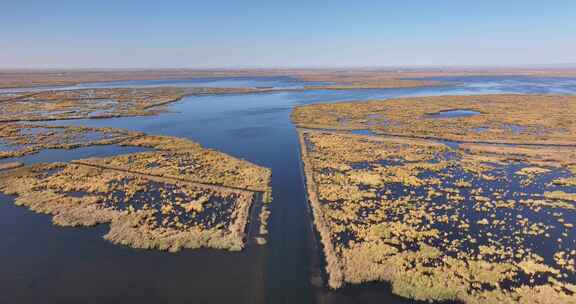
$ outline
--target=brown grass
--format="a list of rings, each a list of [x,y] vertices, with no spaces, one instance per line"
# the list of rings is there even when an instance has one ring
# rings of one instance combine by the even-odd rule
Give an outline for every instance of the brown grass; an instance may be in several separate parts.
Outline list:
[[[160,136],[147,136],[143,134],[106,129],[110,133],[124,135],[115,139],[113,143],[129,146],[149,147],[157,151],[135,153],[105,158],[93,158],[66,163],[46,164],[23,167],[7,166],[0,175],[0,192],[17,196],[15,204],[27,207],[34,211],[53,215],[54,224],[62,226],[89,226],[110,222],[110,230],[104,237],[111,242],[137,248],[177,251],[183,248],[209,247],[218,249],[239,250],[244,247],[246,226],[249,220],[249,211],[256,192],[270,194],[270,170],[213,150],[204,149],[196,143],[184,139]],[[39,138],[30,140],[21,132],[22,128],[33,128],[27,124],[19,128],[13,124],[11,141],[32,147],[37,151],[54,146],[40,143],[47,140],[66,148],[77,147],[82,135],[88,132],[82,127],[50,127],[35,133],[41,134]],[[54,134],[53,128],[68,135]],[[89,141],[82,144],[86,146],[99,143]]]
[[[539,299],[544,292],[551,302],[561,302],[574,296],[569,290],[576,287],[568,278],[573,274],[573,266],[564,255],[559,255],[555,264],[539,256],[539,247],[533,247],[527,240],[534,238],[549,243],[559,252],[569,245],[573,259],[576,253],[569,244],[574,225],[567,225],[560,214],[574,212],[573,203],[558,200],[573,199],[565,195],[546,193],[538,188],[528,188],[514,201],[488,184],[497,180],[501,183],[512,183],[511,179],[531,179],[531,183],[542,183],[538,178],[573,165],[564,154],[552,152],[558,150],[570,153],[570,147],[522,147],[519,154],[506,149],[493,149],[488,145],[467,145],[459,150],[428,140],[355,135],[325,131],[299,130],[308,195],[326,259],[329,278],[328,287],[338,288],[347,283],[360,283],[374,281],[390,281],[396,294],[413,299],[435,301],[457,300],[469,303],[503,303]],[[528,218],[520,215],[503,217],[497,214],[513,214],[526,208],[538,215]],[[500,170],[521,164],[526,164],[509,177]],[[519,280],[525,276],[532,278],[542,276],[550,278],[544,283]],[[548,219],[563,225],[556,225],[534,219]],[[550,210],[562,210],[555,219]],[[505,287],[506,282],[513,282],[511,288]],[[552,235],[560,234],[558,241]]]
[[[154,88],[147,88],[131,89],[127,88],[105,89],[87,89],[52,91],[42,91],[34,93],[28,93],[6,94],[0,95],[0,122],[34,121],[59,120],[89,118],[105,118],[135,116],[150,116],[166,111],[166,105],[175,102],[188,95],[231,94],[266,92],[271,89],[247,88],[189,88],[158,87]]]
[[[574,145],[576,134],[576,96],[506,95],[481,95],[479,96],[449,96],[406,98],[377,101],[309,105],[295,108],[291,119],[300,127],[350,130],[361,129],[368,129],[378,134],[439,139],[467,142],[509,143],[524,144],[539,144]],[[429,114],[458,109],[478,111],[481,115],[443,119],[431,118]]]

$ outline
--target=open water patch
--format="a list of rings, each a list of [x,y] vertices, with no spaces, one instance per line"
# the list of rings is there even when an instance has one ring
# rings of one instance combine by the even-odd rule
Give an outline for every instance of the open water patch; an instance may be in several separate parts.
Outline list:
[[[481,113],[477,111],[464,109],[458,109],[454,110],[449,110],[426,114],[426,118],[438,119],[442,119],[457,118],[473,116],[480,115]]]

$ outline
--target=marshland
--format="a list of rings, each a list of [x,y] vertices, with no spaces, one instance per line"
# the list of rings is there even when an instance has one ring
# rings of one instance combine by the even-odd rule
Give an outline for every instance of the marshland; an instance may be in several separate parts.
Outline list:
[[[576,257],[573,226],[576,195],[568,180],[574,179],[574,150],[556,147],[527,152],[504,149],[498,150],[477,145],[455,149],[444,144],[426,140],[333,133],[325,131],[301,131],[301,139],[309,195],[314,212],[314,219],[322,239],[330,287],[339,288],[346,283],[356,284],[373,281],[390,281],[395,294],[420,300],[458,300],[468,303],[486,303],[548,301],[565,303],[572,302],[575,289],[574,261]]]
[[[503,301],[531,303],[553,299],[558,303],[574,302],[574,226],[574,133],[572,119],[576,79],[571,77],[487,75],[478,76],[413,73],[405,76],[303,71],[290,75],[282,72],[185,75],[116,75],[109,84],[96,76],[29,78],[42,87],[7,89],[0,96],[0,128],[1,250],[3,291],[0,300],[31,304],[46,298],[53,302],[155,302],[186,301],[220,303],[412,303],[411,299],[474,302]],[[433,117],[447,111],[475,111],[449,117]],[[352,134],[363,129],[368,135]]]

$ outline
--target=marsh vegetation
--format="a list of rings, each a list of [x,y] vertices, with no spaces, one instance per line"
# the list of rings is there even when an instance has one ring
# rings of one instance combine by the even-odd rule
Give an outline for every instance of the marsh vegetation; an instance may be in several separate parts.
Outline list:
[[[390,281],[395,294],[419,300],[456,300],[470,303],[574,303],[576,298],[576,243],[573,223],[576,219],[576,189],[573,182],[576,172],[576,151],[567,144],[575,142],[572,126],[567,123],[573,112],[566,111],[573,99],[568,97],[488,96],[479,101],[474,97],[441,97],[347,104],[311,105],[296,109],[293,114],[294,121],[301,126],[320,128],[325,130],[300,129],[300,138],[308,192],[316,226],[321,239],[330,287],[338,288],[347,283]],[[513,122],[541,132],[536,140],[532,134],[489,133],[490,137],[475,137],[472,128]],[[483,114],[453,118],[431,119],[424,115],[458,108],[475,110]],[[537,100],[564,107],[543,111],[528,108],[524,102],[536,104]],[[370,136],[351,134],[346,128],[375,130]],[[403,136],[385,136],[378,133],[390,126],[399,133],[382,131]],[[468,140],[467,144],[445,143],[449,139]],[[367,124],[375,120],[396,120],[385,124]],[[517,145],[505,144],[508,140]],[[430,137],[444,140],[423,139]]]
[[[0,122],[35,121],[92,118],[106,118],[136,116],[146,116],[155,115],[164,111],[167,104],[177,101],[187,95],[230,94],[264,92],[270,89],[256,88],[195,88],[157,87],[155,88],[109,88],[66,90],[49,90],[36,92],[8,93],[0,95]]]
[[[576,218],[576,188],[567,186],[563,181],[573,179],[574,173],[567,169],[574,165],[574,151],[562,148],[538,149],[529,153],[494,153],[492,147],[472,146],[468,149],[454,149],[438,143],[422,140],[373,137],[303,130],[302,137],[308,189],[316,226],[321,235],[331,287],[337,288],[346,283],[358,283],[383,280],[392,282],[394,293],[419,300],[461,300],[468,303],[539,302],[552,299],[558,303],[571,303],[576,291],[574,261],[576,257],[573,222]],[[559,157],[547,158],[552,152]]]
[[[142,136],[143,134],[135,132],[129,132],[120,129],[106,128],[94,128],[79,126],[54,126],[38,124],[14,123],[4,123],[0,125],[0,159],[15,158],[37,153],[46,149],[69,149],[99,145],[107,145],[118,144],[129,139]]]
[[[251,206],[255,203],[256,196],[270,199],[270,170],[216,151],[202,148],[199,144],[185,139],[162,136],[149,136],[141,133],[109,128],[94,128],[70,126],[65,127],[9,123],[1,125],[0,134],[3,145],[0,158],[8,159],[38,152],[47,149],[69,149],[94,145],[115,145],[150,148],[150,151],[120,155],[106,158],[93,158],[76,160],[66,163],[51,163],[26,166],[19,162],[8,162],[0,165],[0,192],[16,196],[15,204],[25,206],[33,211],[52,215],[54,224],[61,226],[91,226],[104,223],[110,223],[110,231],[103,237],[111,242],[136,248],[178,251],[183,248],[207,247],[220,249],[239,250],[244,247],[246,226],[249,220]],[[262,216],[253,220],[262,222],[264,229],[268,213],[263,211]]]
[[[361,103],[351,102],[328,104],[318,104],[295,108],[292,117],[293,121],[301,127],[352,130],[367,129],[377,134],[426,138],[432,138],[468,142],[573,145],[576,137],[576,97],[556,95],[475,95],[471,96],[452,96],[420,97],[370,101]],[[471,111],[478,114],[439,119],[429,116],[448,111]]]

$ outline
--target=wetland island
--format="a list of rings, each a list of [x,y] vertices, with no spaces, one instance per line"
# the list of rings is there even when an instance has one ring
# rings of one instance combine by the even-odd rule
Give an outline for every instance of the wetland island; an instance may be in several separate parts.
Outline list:
[[[325,258],[330,288],[342,288],[346,283],[357,284],[374,281],[390,281],[394,293],[411,299],[434,301],[461,301],[465,303],[576,303],[576,245],[574,222],[576,216],[576,98],[572,96],[532,95],[471,95],[426,97],[308,105],[296,107],[291,118],[298,127],[308,195]]]

